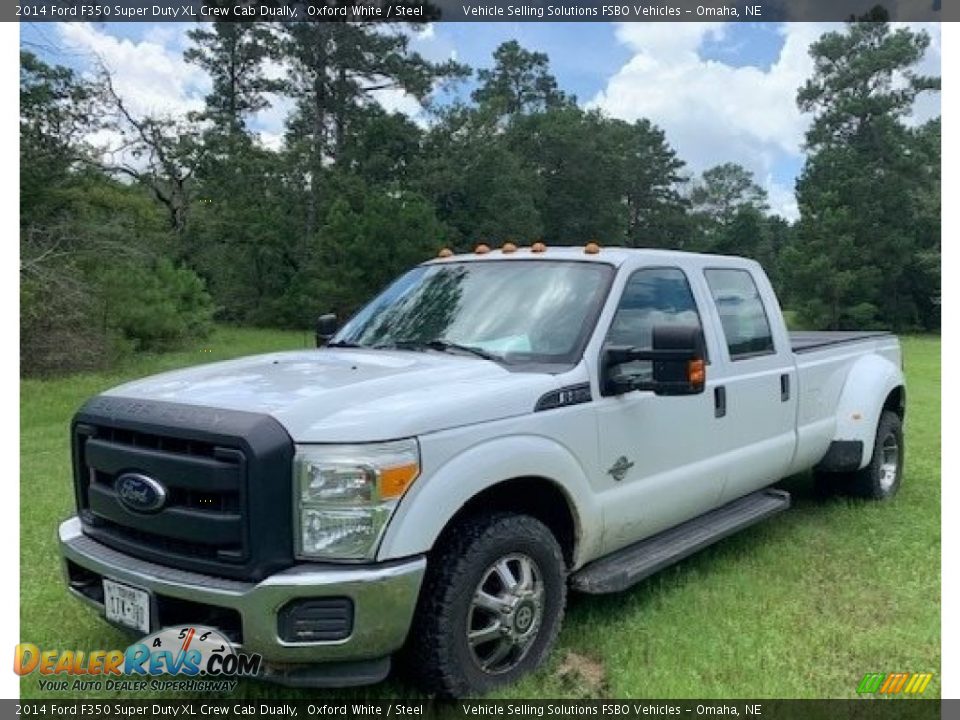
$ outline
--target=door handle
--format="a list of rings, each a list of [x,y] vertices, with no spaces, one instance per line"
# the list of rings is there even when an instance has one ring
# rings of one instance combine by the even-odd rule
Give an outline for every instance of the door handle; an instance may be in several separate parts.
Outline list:
[[[726,416],[726,390],[724,386],[717,386],[714,390],[715,412],[715,417],[720,418]]]
[[[786,403],[790,398],[790,379],[789,374],[782,374],[780,377],[780,393],[781,401]]]

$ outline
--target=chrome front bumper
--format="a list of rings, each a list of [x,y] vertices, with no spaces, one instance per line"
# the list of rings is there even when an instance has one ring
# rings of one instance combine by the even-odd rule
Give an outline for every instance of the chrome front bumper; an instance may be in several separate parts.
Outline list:
[[[116,551],[83,535],[79,519],[74,516],[59,526],[59,544],[64,560],[103,577],[144,589],[159,597],[168,597],[236,611],[240,615],[243,651],[251,653],[260,653],[266,662],[288,664],[313,663],[338,663],[385,658],[401,647],[408,633],[426,565],[424,557],[389,563],[360,566],[324,564],[301,564],[273,575],[257,583],[248,583],[180,570],[140,560]],[[278,635],[277,614],[281,607],[296,598],[335,597],[351,597],[354,608],[352,632],[346,639],[330,642],[286,642]],[[71,593],[103,612],[104,606],[70,586]]]

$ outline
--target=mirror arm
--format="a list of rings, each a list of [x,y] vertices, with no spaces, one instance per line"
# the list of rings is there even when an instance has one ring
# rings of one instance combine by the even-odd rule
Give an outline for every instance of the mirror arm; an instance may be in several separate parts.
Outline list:
[[[663,380],[641,381],[610,374],[610,370],[618,365],[636,361],[679,363],[691,363],[703,359],[702,352],[690,348],[642,350],[634,347],[608,347],[604,354],[603,373],[605,377],[603,391],[604,395],[618,395],[633,391],[651,391],[659,395],[683,395],[696,394],[703,391],[703,385],[695,388],[687,380]]]
[[[604,395],[618,395],[641,389],[639,383],[627,378],[620,376],[607,376],[605,383],[606,386]]]
[[[643,350],[631,349],[625,351],[626,357],[622,362],[633,361],[686,361],[698,359],[698,353],[688,350],[665,350],[661,349]]]
[[[633,347],[611,347],[606,350],[609,364],[615,365],[633,361],[683,361],[699,359],[699,354],[691,350],[655,349],[643,350]]]

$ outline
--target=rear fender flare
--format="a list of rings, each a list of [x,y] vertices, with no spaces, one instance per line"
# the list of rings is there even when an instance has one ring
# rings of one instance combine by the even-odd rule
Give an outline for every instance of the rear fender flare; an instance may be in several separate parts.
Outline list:
[[[834,441],[860,441],[863,447],[859,468],[866,466],[873,454],[877,428],[886,398],[895,389],[904,385],[903,373],[893,362],[879,355],[867,355],[857,360],[849,370],[837,407],[837,420]]]

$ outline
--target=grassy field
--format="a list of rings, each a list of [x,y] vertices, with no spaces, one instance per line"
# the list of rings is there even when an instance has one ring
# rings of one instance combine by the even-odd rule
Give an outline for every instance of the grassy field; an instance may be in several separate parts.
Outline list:
[[[925,696],[940,696],[940,339],[921,337],[904,339],[908,391],[906,476],[898,498],[886,504],[814,499],[809,477],[790,478],[782,484],[794,493],[795,507],[790,512],[729,539],[656,576],[619,597],[572,597],[557,649],[548,667],[500,695],[513,698],[786,698],[851,697],[864,672],[928,671],[937,673]],[[138,358],[116,372],[21,383],[21,639],[48,649],[106,649],[126,647],[131,639],[106,624],[64,591],[55,540],[55,525],[74,511],[68,452],[68,423],[72,413],[86,398],[121,381],[170,368],[261,351],[308,346],[310,338],[301,333],[221,329],[202,346],[161,356]],[[233,697],[372,698],[411,696],[413,690],[392,679],[383,685],[344,692],[298,692],[256,682],[242,683]],[[21,681],[23,698],[68,698],[78,694],[40,691],[34,674]]]

